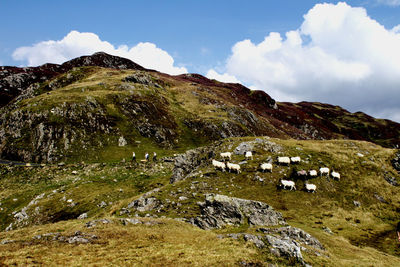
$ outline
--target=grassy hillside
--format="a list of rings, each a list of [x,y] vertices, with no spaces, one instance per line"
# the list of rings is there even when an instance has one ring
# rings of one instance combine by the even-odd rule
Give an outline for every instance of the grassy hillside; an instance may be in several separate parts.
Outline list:
[[[311,251],[302,251],[305,261],[315,266],[353,266],[358,265],[395,266],[400,264],[400,252],[394,229],[399,218],[400,204],[399,187],[390,185],[383,177],[388,176],[400,179],[390,163],[394,151],[371,143],[346,140],[314,141],[284,140],[272,138],[245,137],[241,138],[229,138],[211,147],[218,159],[219,152],[232,151],[244,141],[253,146],[254,159],[242,165],[242,174],[233,174],[217,171],[206,161],[194,168],[189,178],[173,184],[168,183],[174,168],[170,160],[132,166],[128,163],[69,164],[65,166],[28,167],[16,166],[1,166],[0,195],[0,226],[3,230],[12,223],[12,231],[0,232],[0,240],[7,244],[0,245],[1,255],[0,260],[7,264],[51,264],[70,262],[74,265],[89,264],[102,260],[119,265],[125,261],[131,264],[148,261],[155,264],[174,265],[237,265],[242,261],[264,265],[268,262],[284,265],[291,264],[290,260],[278,258],[270,253],[268,249],[257,249],[253,244],[238,240],[216,238],[220,234],[243,232],[257,234],[258,227],[246,225],[231,226],[209,231],[201,230],[182,221],[200,215],[200,209],[197,202],[204,201],[204,194],[215,193],[265,202],[281,212],[289,225],[301,228],[320,240],[326,249],[317,255]],[[317,185],[317,192],[313,194],[303,191],[303,181],[296,180],[297,191],[277,190],[278,179],[285,177],[295,179],[292,175],[296,170],[317,169],[323,165],[342,173],[340,182],[323,176],[308,181]],[[72,244],[44,239],[31,239],[38,234],[55,233],[68,237],[73,236],[76,231],[96,235],[98,239],[88,244]],[[158,209],[143,211],[121,212],[134,200],[144,193],[156,188],[160,189],[150,194],[163,204]],[[275,163],[276,156],[301,156],[302,161],[299,165],[279,166]],[[273,173],[261,173],[257,166],[270,158],[274,161]],[[91,228],[84,227],[86,222],[105,217],[113,222]],[[123,226],[119,219],[132,217],[152,223]],[[236,163],[244,160],[243,155],[234,155],[232,161]],[[86,212],[89,219],[75,220],[79,215]],[[153,147],[142,144],[144,149],[149,151]],[[360,207],[355,206],[354,201],[359,201]],[[10,244],[4,240],[15,240]],[[326,227],[333,233],[327,233]],[[180,221],[171,220],[177,217]]]

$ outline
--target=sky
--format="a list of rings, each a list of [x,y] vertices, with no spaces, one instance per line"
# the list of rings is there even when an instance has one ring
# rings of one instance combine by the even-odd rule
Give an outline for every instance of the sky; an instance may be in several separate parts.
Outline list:
[[[27,66],[36,66],[46,63],[61,63],[76,57],[101,51],[128,58],[145,67],[175,75],[188,72],[196,73],[225,82],[239,82],[253,89],[263,90],[278,101],[315,101],[339,105],[352,112],[361,111],[379,118],[385,118],[400,122],[400,0],[375,0],[333,1],[289,0],[271,1],[259,0],[245,1],[233,0],[203,1],[185,0],[155,1],[121,0],[107,1],[101,0],[71,1],[43,0],[39,1],[19,0],[0,0],[0,16],[4,22],[0,28],[0,65]]]

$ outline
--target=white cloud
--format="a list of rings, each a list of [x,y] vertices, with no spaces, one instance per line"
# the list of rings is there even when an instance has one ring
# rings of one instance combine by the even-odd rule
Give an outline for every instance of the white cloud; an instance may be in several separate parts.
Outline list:
[[[96,34],[87,32],[82,33],[77,31],[72,31],[61,40],[53,41],[54,40],[40,42],[31,46],[17,48],[12,55],[15,60],[25,61],[30,66],[35,66],[47,63],[62,63],[73,58],[85,55],[89,55],[101,51],[114,55],[127,58],[144,67],[153,69],[173,75],[187,72],[186,68],[174,66],[174,59],[165,51],[157,47],[155,44],[147,42],[138,44],[132,47],[125,45],[115,47],[107,41],[102,41]]]
[[[210,79],[214,79],[221,82],[230,83],[241,83],[235,76],[231,75],[224,73],[226,74],[220,74],[215,71],[215,70],[212,69],[207,72],[206,77]]]
[[[400,4],[400,0],[378,0],[376,1],[380,4],[392,6],[399,6]]]
[[[302,25],[297,29],[286,33],[283,38],[279,33],[272,32],[267,35],[263,41],[257,44],[249,40],[240,41],[233,46],[232,52],[225,64],[226,76],[233,76],[247,84],[264,90],[279,101],[318,101],[340,105],[353,111],[360,110],[376,116],[382,115],[400,122],[400,113],[398,100],[400,99],[400,26],[389,30],[368,16],[365,8],[353,8],[345,3],[341,2],[337,4],[317,4],[305,15]]]

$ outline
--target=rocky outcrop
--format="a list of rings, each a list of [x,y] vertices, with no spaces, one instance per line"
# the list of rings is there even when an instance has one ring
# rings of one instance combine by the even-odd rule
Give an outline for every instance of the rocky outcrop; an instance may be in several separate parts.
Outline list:
[[[263,249],[268,248],[271,253],[277,257],[281,257],[289,260],[293,260],[305,266],[306,264],[303,258],[302,251],[306,251],[311,252],[318,256],[321,255],[320,251],[324,251],[325,249],[323,245],[314,237],[307,233],[303,230],[295,227],[287,226],[288,227],[272,228],[261,228],[257,231],[264,233],[255,235],[246,233],[238,233],[222,235],[219,237],[222,238],[229,237],[227,238],[239,239],[243,238],[244,241],[252,243],[258,248]]]
[[[396,152],[398,153],[395,153],[394,157],[391,161],[393,168],[400,173],[400,151]]]
[[[302,229],[290,226],[286,226],[288,227],[272,228],[260,228],[259,231],[264,233],[273,234],[279,234],[282,238],[291,239],[295,240],[305,245],[313,247],[315,249],[323,250],[325,249],[323,245],[315,238],[308,233],[303,230]]]
[[[170,179],[170,183],[174,183],[183,180],[187,177],[192,173],[196,171],[197,168],[206,164],[209,164],[211,158],[215,157],[214,156],[213,147],[202,147],[195,149],[186,151],[186,153],[178,155],[176,158],[175,156],[173,173]]]
[[[266,203],[220,195],[208,194],[206,197],[205,202],[199,203],[201,210],[201,216],[191,219],[191,223],[203,229],[220,228],[227,225],[238,225],[246,223],[253,225],[264,226],[285,225],[286,223],[281,213],[276,211]]]
[[[125,208],[121,209],[120,214],[120,215],[124,214],[129,213],[133,210],[140,212],[142,212],[151,211],[157,209],[162,205],[160,200],[153,196],[152,195],[161,190],[158,188],[156,188],[144,194],[139,198],[135,200],[128,204],[129,205]]]

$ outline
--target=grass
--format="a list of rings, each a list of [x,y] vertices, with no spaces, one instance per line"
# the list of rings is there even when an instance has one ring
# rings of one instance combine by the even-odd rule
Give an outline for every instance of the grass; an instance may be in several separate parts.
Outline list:
[[[303,229],[319,239],[327,249],[321,257],[308,252],[303,252],[306,262],[319,266],[352,266],[357,265],[394,266],[399,264],[400,251],[394,235],[394,225],[399,220],[400,200],[399,188],[389,185],[383,178],[384,171],[398,177],[389,164],[395,150],[385,149],[372,143],[346,140],[316,141],[281,140],[271,138],[266,140],[280,146],[281,152],[271,152],[269,143],[254,143],[254,159],[242,166],[242,173],[238,175],[216,171],[208,164],[201,166],[193,177],[174,184],[168,184],[173,165],[169,163],[141,165],[131,169],[128,163],[78,164],[61,167],[30,168],[1,166],[0,200],[3,210],[0,214],[3,230],[13,219],[11,213],[19,210],[42,192],[46,196],[27,210],[32,213],[36,207],[40,207],[41,216],[29,222],[24,229],[0,233],[2,239],[15,239],[18,232],[30,237],[43,226],[33,226],[49,222],[56,222],[45,227],[59,227],[63,232],[82,223],[71,219],[86,211],[90,218],[100,218],[109,216],[120,217],[119,211],[145,192],[157,187],[162,189],[153,195],[162,201],[163,207],[160,211],[134,212],[141,216],[147,215],[170,218],[191,218],[201,214],[197,202],[204,201],[204,194],[215,193],[266,202],[282,213],[289,224]],[[19,250],[10,250],[8,256],[2,259],[5,264],[29,262],[27,255],[34,255],[29,259],[48,264],[54,255],[61,261],[72,261],[73,265],[94,264],[95,253],[117,265],[123,264],[119,259],[125,258],[134,265],[137,259],[148,264],[185,265],[213,265],[225,262],[229,265],[237,264],[240,258],[253,262],[274,262],[281,265],[290,264],[290,261],[282,261],[271,255],[267,250],[256,250],[252,245],[241,242],[224,240],[215,242],[208,239],[218,234],[243,232],[256,233],[257,228],[246,224],[236,227],[228,227],[209,232],[198,230],[188,225],[165,219],[165,224],[159,230],[150,244],[145,242],[149,233],[144,226],[128,228],[114,225],[95,233],[104,237],[105,243],[75,246],[64,244],[44,244],[22,245],[16,242],[5,247],[17,246]],[[324,177],[316,177],[311,182],[317,185],[317,192],[312,194],[302,191],[303,181],[296,180],[298,191],[276,190],[277,181],[283,177],[291,178],[293,171],[301,169],[317,169],[322,166],[326,166],[341,173],[341,180],[337,181]],[[299,165],[281,166],[274,164],[273,173],[260,173],[257,167],[268,158],[275,159],[278,155],[299,156],[303,159]],[[226,139],[213,149],[218,159],[219,152],[231,151],[243,141],[254,142],[254,137]],[[234,155],[232,161],[236,163],[243,160],[243,155]],[[381,203],[376,199],[375,194],[383,196],[388,203]],[[70,207],[64,199],[73,199],[76,206]],[[331,228],[333,235],[326,234],[324,227]],[[353,200],[361,202],[361,207],[354,207]],[[104,200],[108,205],[102,208],[97,205]],[[130,247],[117,251],[112,249],[120,246]],[[180,201],[179,196],[186,196],[187,200]],[[106,250],[115,252],[103,256]],[[263,178],[263,182],[257,181],[256,176]],[[365,157],[359,157],[356,153],[362,153]],[[226,258],[229,254],[233,255],[231,260]],[[72,175],[72,170],[76,170],[78,174]],[[132,233],[126,229],[135,229]],[[119,233],[114,236],[111,232]],[[121,151],[115,154],[126,153]]]
[[[147,265],[156,266],[214,266],[218,265],[231,266],[243,261],[250,262],[260,262],[260,256],[257,250],[250,246],[246,246],[236,241],[228,239],[218,239],[214,233],[201,230],[187,224],[168,219],[157,219],[157,224],[153,226],[141,225],[133,225],[123,226],[118,222],[99,226],[93,229],[88,229],[83,226],[85,222],[62,222],[46,226],[33,227],[29,232],[25,229],[16,231],[6,237],[18,241],[5,245],[0,245],[0,263],[7,265],[44,265],[57,266],[61,265],[76,266],[132,265],[139,266]],[[77,245],[52,241],[44,241],[32,242],[32,236],[52,232],[57,232],[69,236],[78,230],[90,234],[95,234],[98,238],[94,243]],[[0,238],[4,238],[4,234],[0,232]]]

